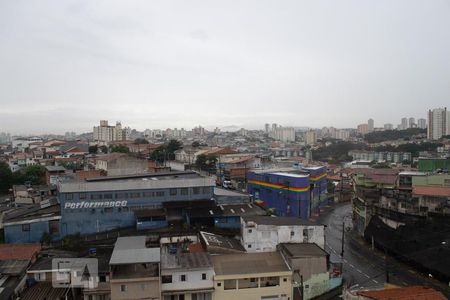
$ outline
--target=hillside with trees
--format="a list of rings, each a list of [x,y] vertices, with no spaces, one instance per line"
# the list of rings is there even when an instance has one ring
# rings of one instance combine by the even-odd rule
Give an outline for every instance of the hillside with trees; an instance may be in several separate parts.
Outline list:
[[[391,130],[377,131],[369,133],[364,136],[364,139],[369,143],[378,143],[386,141],[396,140],[400,139],[409,140],[414,136],[427,133],[427,129],[413,128],[408,128],[410,129],[402,130]]]
[[[363,144],[357,144],[350,142],[343,141],[339,141],[328,146],[319,148],[312,151],[313,159],[318,161],[322,161],[332,163],[338,163],[353,160],[348,154],[349,151],[354,150],[366,150],[367,146]]]

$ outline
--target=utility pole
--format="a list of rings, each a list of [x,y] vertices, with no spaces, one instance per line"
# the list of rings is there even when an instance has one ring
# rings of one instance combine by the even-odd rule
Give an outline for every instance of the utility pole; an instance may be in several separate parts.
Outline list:
[[[342,230],[341,245],[341,256],[343,259],[344,253],[344,245],[345,229],[345,218],[342,223]]]
[[[388,261],[387,258],[387,249],[385,246],[385,269],[386,283],[389,283],[390,280],[389,279]]]

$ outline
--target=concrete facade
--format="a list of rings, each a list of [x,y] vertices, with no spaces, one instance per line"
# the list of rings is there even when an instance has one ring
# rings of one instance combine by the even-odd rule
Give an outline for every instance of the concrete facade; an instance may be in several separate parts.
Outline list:
[[[288,218],[272,217],[245,217],[241,219],[241,242],[247,252],[269,252],[276,251],[278,243],[316,243],[319,247],[324,248],[325,246],[325,226],[323,225],[292,224],[286,223],[283,226],[283,220],[278,224],[272,224],[261,221],[265,219],[269,221],[272,219],[282,219],[286,220]]]

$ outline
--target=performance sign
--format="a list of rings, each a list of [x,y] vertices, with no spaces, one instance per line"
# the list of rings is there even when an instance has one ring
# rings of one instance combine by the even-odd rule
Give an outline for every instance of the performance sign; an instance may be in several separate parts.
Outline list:
[[[126,207],[127,205],[127,201],[125,200],[123,201],[102,201],[84,202],[86,201],[78,202],[67,202],[64,204],[64,208],[67,209],[72,209],[93,208],[97,208],[118,207]]]

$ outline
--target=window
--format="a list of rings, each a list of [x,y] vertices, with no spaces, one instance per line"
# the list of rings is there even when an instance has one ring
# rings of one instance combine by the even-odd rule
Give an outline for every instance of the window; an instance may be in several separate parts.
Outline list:
[[[120,288],[121,293],[122,292],[126,292],[127,290],[127,285],[121,285]]]
[[[155,195],[155,193],[150,191],[146,191],[148,192],[143,192],[143,197],[154,197]]]
[[[66,200],[72,200],[73,198],[73,194],[71,193],[67,193],[66,196]]]
[[[280,283],[280,278],[278,277],[263,277],[261,278],[260,279],[260,285],[261,287],[265,287],[278,286]]]
[[[82,200],[86,199],[86,193],[79,193],[79,199]]]
[[[177,194],[177,189],[176,188],[172,188],[171,190],[170,188],[170,195],[172,196],[176,196]]]
[[[162,283],[172,283],[172,276],[170,275],[163,275],[162,278]]]
[[[287,282],[287,278],[283,278],[283,282]]]
[[[186,275],[184,274],[182,275],[180,275],[180,281],[186,281]]]
[[[90,195],[91,200],[98,200],[102,199],[102,195],[100,194],[91,194],[91,197]]]
[[[99,282],[106,282],[106,276],[104,275],[100,275],[99,278]]]
[[[252,248],[252,246],[253,245],[249,244],[248,243],[247,248]]]
[[[224,280],[224,289],[227,290],[236,289],[236,280],[234,279],[230,279],[232,280]]]
[[[157,191],[156,194],[157,197],[164,197],[165,196],[165,192],[163,191]]]
[[[30,231],[30,224],[22,224],[22,231]]]
[[[218,282],[217,285],[219,287],[221,287],[222,283],[221,285],[221,282]]]
[[[252,233],[252,229],[248,229],[248,233]]]
[[[104,194],[103,197],[105,199],[113,199],[113,198],[112,194]]]
[[[295,232],[293,231],[292,232],[291,230],[290,235],[292,238],[295,234]]]
[[[52,234],[58,234],[59,232],[59,220],[52,220],[50,221],[49,222],[49,233]]]
[[[203,194],[208,194],[210,191],[210,187],[203,187]]]
[[[202,273],[202,280],[206,280],[207,278],[206,273]]]
[[[116,199],[123,199],[128,198],[128,193],[117,193],[115,196]]]
[[[194,187],[193,190],[193,194],[196,195],[200,194],[200,187]]]
[[[183,195],[188,195],[188,188],[181,188],[180,190],[180,194]]]
[[[194,300],[211,300],[212,298],[212,294],[210,293],[195,293],[191,294],[191,299]]]
[[[239,289],[252,288],[258,288],[258,278],[244,278],[238,280],[238,287]]]
[[[130,194],[130,198],[140,198],[141,196],[142,195],[138,192],[133,192],[131,193]]]

